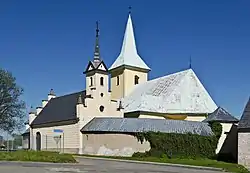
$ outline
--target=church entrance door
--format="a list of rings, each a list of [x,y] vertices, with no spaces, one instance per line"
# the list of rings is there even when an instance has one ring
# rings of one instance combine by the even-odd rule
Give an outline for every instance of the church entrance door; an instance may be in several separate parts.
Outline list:
[[[36,135],[36,150],[39,151],[41,150],[41,136],[40,132],[37,132]]]

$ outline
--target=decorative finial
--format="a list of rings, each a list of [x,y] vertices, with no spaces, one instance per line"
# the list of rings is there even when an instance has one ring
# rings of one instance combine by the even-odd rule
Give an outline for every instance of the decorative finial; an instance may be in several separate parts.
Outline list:
[[[131,14],[131,11],[132,7],[130,5],[129,7],[129,14]]]
[[[33,108],[33,106],[31,106],[30,109],[29,114],[35,114],[35,112]]]
[[[192,66],[192,59],[190,54],[189,63],[189,67],[191,70]]]
[[[83,104],[82,97],[81,93],[78,97],[78,99],[77,103],[79,104]]]
[[[51,89],[49,95],[55,95],[54,91],[55,90]]]
[[[96,35],[95,48],[94,57],[94,61],[99,62],[100,62],[100,56],[99,41],[99,30],[100,32],[99,27],[99,23],[100,22],[96,21]]]
[[[96,22],[96,37],[100,36],[99,35],[99,24],[97,20]]]

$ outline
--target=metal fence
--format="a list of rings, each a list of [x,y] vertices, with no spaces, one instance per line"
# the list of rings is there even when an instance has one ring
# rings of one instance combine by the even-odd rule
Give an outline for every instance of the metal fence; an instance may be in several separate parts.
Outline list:
[[[25,143],[27,148],[30,148],[34,150],[45,150],[49,151],[64,152],[64,135],[62,132],[61,134],[55,135],[41,135],[37,134],[37,135],[30,136],[30,138],[29,140],[27,136],[26,140],[24,137],[23,140],[23,144]],[[28,139],[30,142],[29,147],[27,147]]]

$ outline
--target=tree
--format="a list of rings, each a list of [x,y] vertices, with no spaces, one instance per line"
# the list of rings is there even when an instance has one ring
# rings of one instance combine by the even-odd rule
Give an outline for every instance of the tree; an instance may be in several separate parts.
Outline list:
[[[24,120],[25,113],[24,111],[25,107],[25,103],[20,98],[20,97],[23,93],[23,89],[19,86],[16,83],[16,78],[8,71],[4,70],[0,68],[0,129],[4,130],[5,131],[11,132],[17,129],[20,129],[23,124]]]

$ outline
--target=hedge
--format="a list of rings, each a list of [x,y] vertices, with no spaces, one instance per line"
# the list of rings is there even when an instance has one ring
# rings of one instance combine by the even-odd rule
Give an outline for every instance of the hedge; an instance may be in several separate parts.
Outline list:
[[[134,153],[133,157],[143,157],[147,156],[158,157],[181,158],[210,158],[214,157],[217,146],[218,140],[221,134],[222,130],[222,126],[218,123],[215,122],[210,124],[210,126],[214,134],[215,135],[209,136],[203,136],[195,134],[187,133],[189,134],[166,133],[158,132],[153,132],[135,133],[135,137],[142,143],[146,140],[150,143],[151,149],[145,153]]]

